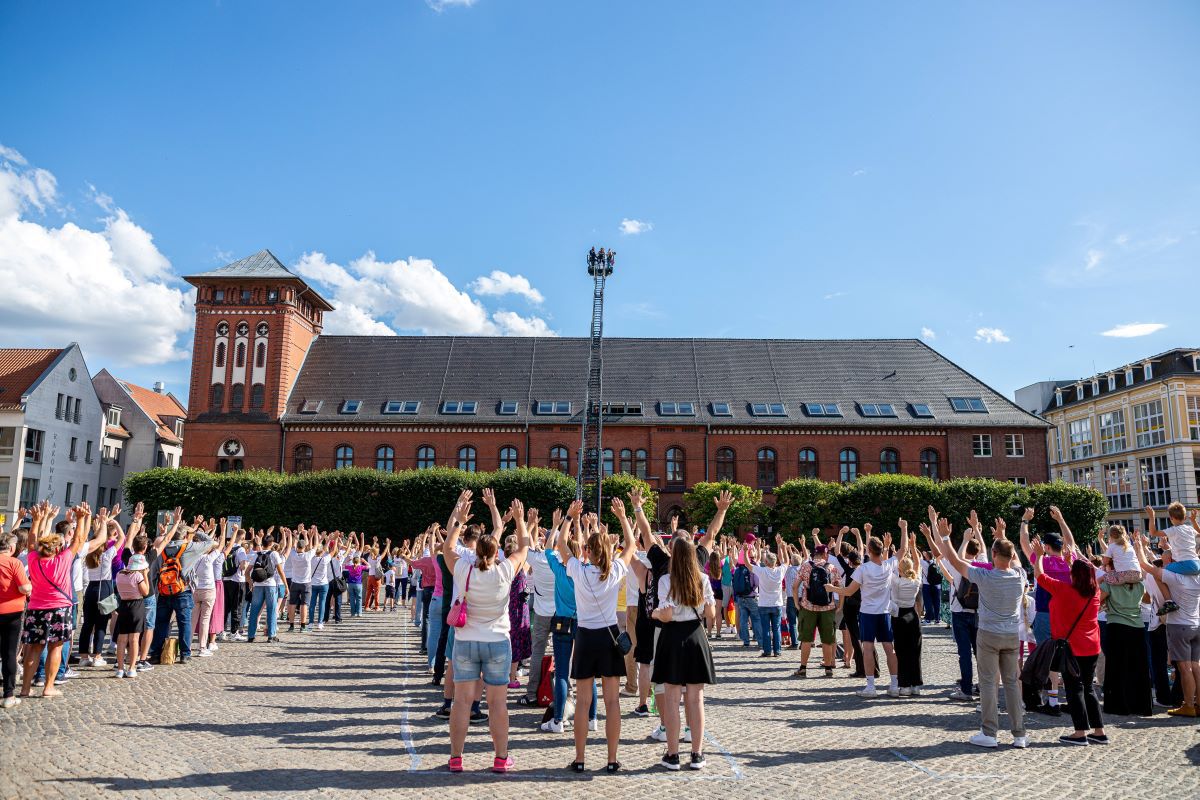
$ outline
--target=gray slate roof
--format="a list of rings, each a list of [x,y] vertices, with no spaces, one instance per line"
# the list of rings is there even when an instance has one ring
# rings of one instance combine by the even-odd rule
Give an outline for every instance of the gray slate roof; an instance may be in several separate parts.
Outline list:
[[[299,277],[290,271],[267,249],[263,249],[252,255],[213,270],[188,276],[186,278],[250,278],[273,279],[292,279],[299,280]]]
[[[1048,427],[1044,421],[1025,411],[918,340],[798,340],[617,338],[604,340],[604,402],[644,404],[642,417],[606,418],[605,424],[709,424],[725,426],[911,427],[924,428],[999,426]],[[586,389],[588,339],[582,338],[451,337],[437,336],[320,336],[312,345],[287,403],[286,422],[342,422],[410,424],[534,423],[560,424],[581,422]],[[982,397],[990,412],[986,414],[954,412],[948,397]],[[571,417],[533,414],[538,400],[570,400]],[[659,416],[660,401],[693,401],[695,417]],[[856,403],[893,403],[898,418],[862,417]],[[382,414],[387,400],[417,400],[422,404],[417,415]],[[839,403],[842,417],[808,417],[803,408],[808,402]],[[476,415],[441,414],[443,401],[478,401]],[[749,403],[785,403],[785,417],[751,416]],[[927,403],[936,415],[933,419],[915,418],[908,404]],[[516,417],[497,414],[501,400],[520,401]],[[729,402],[733,417],[712,416],[712,402]],[[363,400],[357,415],[339,414],[344,400]],[[321,400],[318,413],[299,413],[308,400]]]

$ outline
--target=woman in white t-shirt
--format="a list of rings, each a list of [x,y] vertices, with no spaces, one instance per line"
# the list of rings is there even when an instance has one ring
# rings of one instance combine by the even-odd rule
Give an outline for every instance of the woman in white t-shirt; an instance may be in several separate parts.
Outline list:
[[[590,530],[583,548],[588,559],[587,565],[573,556],[565,535],[558,543],[558,551],[574,584],[577,620],[570,676],[576,681],[576,703],[574,727],[575,760],[570,767],[578,772],[584,763],[595,678],[600,678],[606,713],[607,771],[613,773],[621,770],[617,755],[621,727],[620,682],[626,673],[624,654],[619,643],[622,636],[617,623],[617,601],[636,551],[633,541],[632,527],[625,515],[624,503],[615,497],[612,502],[612,512],[623,523],[624,539],[621,555],[615,556],[606,527]],[[582,502],[577,499],[568,510],[578,531]]]
[[[759,581],[759,596],[758,600],[763,652],[760,657],[781,657],[781,621],[785,604],[784,587],[784,579],[787,568],[782,550],[782,538],[776,535],[776,543],[780,549],[779,554],[766,549],[761,555],[761,563],[755,563],[750,567]]]
[[[209,647],[209,632],[218,589],[215,573],[223,559],[225,554],[220,541],[214,539],[208,543],[207,547],[194,564],[194,582],[193,589],[194,609],[193,613],[200,647],[197,653],[198,657],[209,657],[213,654]]]
[[[523,504],[515,499],[511,507],[518,543],[510,556],[497,560],[499,537],[503,535],[503,525],[492,534],[481,534],[476,543],[474,564],[457,551],[459,536],[470,514],[470,490],[462,493],[449,522],[442,552],[447,567],[454,575],[454,601],[466,604],[466,623],[454,631],[453,672],[455,693],[450,719],[451,754],[448,765],[449,772],[462,772],[462,757],[472,705],[480,696],[479,680],[485,684],[490,718],[489,728],[495,750],[493,772],[506,773],[512,769],[513,761],[508,751],[508,721],[507,696],[511,658],[509,609],[510,589],[514,575],[525,563],[529,545]],[[455,611],[453,604],[447,613]]]
[[[919,696],[923,682],[921,670],[922,641],[921,622],[923,608],[921,576],[917,567],[920,559],[916,544],[916,536],[905,537],[896,576],[891,585],[894,642],[898,668],[898,691],[900,696]]]
[[[287,581],[282,568],[284,559],[280,554],[281,546],[276,543],[272,535],[266,534],[253,556],[247,575],[253,588],[248,627],[248,642],[255,642],[260,614],[266,608],[266,625],[268,642],[278,642],[277,632],[278,614],[278,589],[282,588],[286,589]],[[284,542],[283,550],[287,551],[287,532],[283,532]]]

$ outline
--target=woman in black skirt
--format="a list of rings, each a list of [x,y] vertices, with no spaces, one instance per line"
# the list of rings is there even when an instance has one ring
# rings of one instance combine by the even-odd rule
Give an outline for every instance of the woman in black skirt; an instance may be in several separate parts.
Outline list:
[[[915,535],[902,534],[904,538],[896,580],[892,583],[893,620],[894,644],[898,669],[897,683],[899,696],[919,696],[923,682],[921,670],[922,644],[921,618],[922,612],[921,578],[917,566],[920,562]]]
[[[705,618],[715,612],[715,600],[710,583],[701,576],[692,540],[678,537],[673,543],[669,573],[660,579],[658,590],[660,605],[652,615],[663,624],[656,649],[652,681],[665,686],[665,698],[661,710],[666,733],[667,750],[660,763],[669,770],[678,771],[681,767],[678,753],[680,726],[678,710],[681,692],[685,692],[685,715],[691,734],[692,749],[689,768],[699,770],[706,764],[702,749],[704,730],[703,688],[707,684],[714,684],[716,680],[710,645],[705,634]]]
[[[575,759],[568,768],[583,773],[590,714],[594,695],[594,680],[600,678],[605,708],[605,731],[608,761],[606,771],[613,774],[621,769],[617,756],[621,724],[619,685],[625,676],[624,652],[619,644],[622,635],[617,624],[617,597],[624,584],[635,551],[631,525],[625,516],[624,503],[614,498],[612,502],[613,513],[621,520],[624,531],[624,546],[620,555],[615,557],[606,526],[601,526],[593,515],[581,521],[582,501],[575,501],[569,508],[574,536],[585,540],[582,550],[588,560],[586,564],[573,556],[566,536],[559,537],[558,552],[574,585],[577,619],[571,666],[571,678],[576,681],[576,703],[574,727]]]

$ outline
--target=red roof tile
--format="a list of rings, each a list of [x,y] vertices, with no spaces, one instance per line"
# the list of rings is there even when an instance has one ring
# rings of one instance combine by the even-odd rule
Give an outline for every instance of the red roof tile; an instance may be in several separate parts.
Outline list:
[[[62,349],[0,349],[0,408],[13,409],[20,407],[20,399],[63,351]]]
[[[166,393],[160,393],[122,380],[134,402],[157,424],[157,435],[166,442],[179,444],[180,440],[174,433],[174,418],[186,418],[188,412],[174,397]]]

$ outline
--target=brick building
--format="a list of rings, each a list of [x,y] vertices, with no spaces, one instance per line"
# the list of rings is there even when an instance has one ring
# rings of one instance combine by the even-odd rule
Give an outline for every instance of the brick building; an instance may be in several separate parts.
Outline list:
[[[219,269],[187,278],[197,289],[197,318],[184,465],[216,470],[262,468],[292,472],[354,466],[392,470],[444,466],[484,471],[528,465],[574,471],[585,399],[588,341],[582,338],[320,336],[323,314],[334,309],[266,250]],[[660,493],[663,514],[680,505],[685,488],[697,482],[727,478],[771,492],[779,483],[799,475],[844,482],[866,473],[897,472],[934,477],[985,476],[1025,483],[1043,480],[1047,472],[1045,422],[1020,408],[918,340],[606,339],[604,349],[604,469],[644,476]]]

